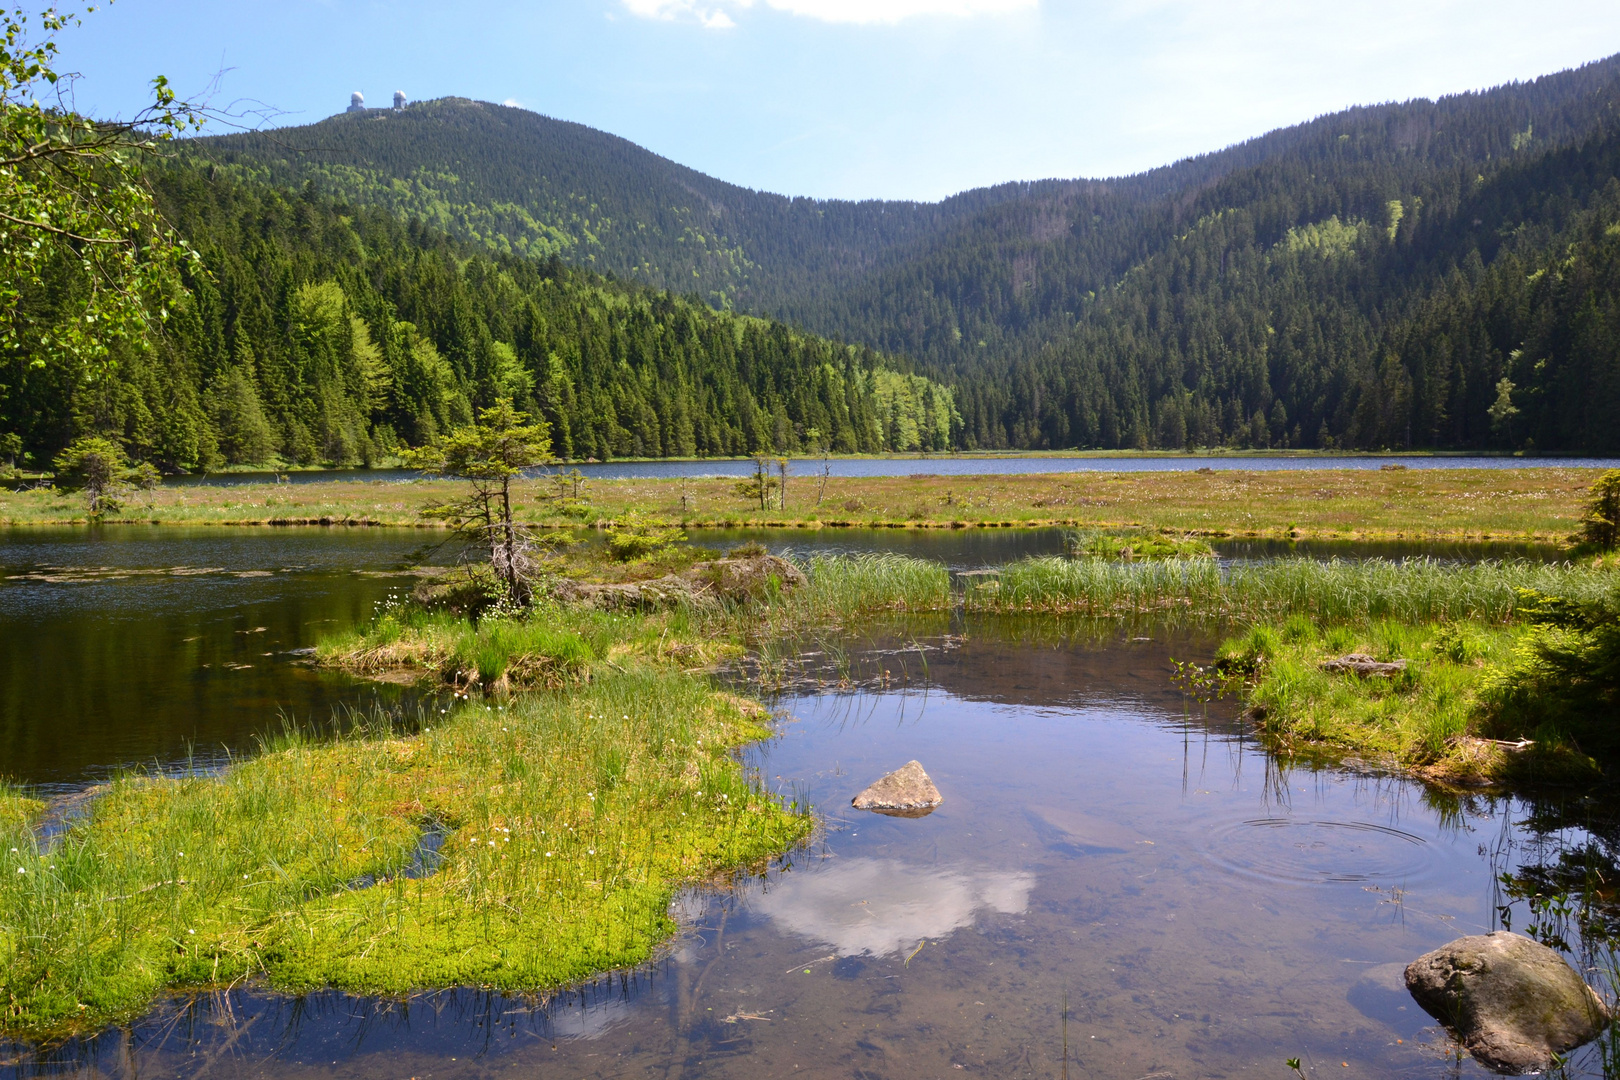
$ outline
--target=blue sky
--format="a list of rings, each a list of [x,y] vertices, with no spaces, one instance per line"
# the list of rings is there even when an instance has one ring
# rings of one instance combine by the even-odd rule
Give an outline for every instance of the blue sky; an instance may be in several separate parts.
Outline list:
[[[494,0],[452,4],[405,0],[117,0],[62,37],[63,67],[83,73],[77,104],[99,115],[130,114],[141,105],[150,76],[165,73],[182,93],[195,93],[226,68],[218,103],[252,97],[286,111],[281,123],[307,123],[343,109],[354,89],[381,106],[400,88],[413,99],[453,95],[508,102],[622,135],[668,157],[734,183],[795,195],[932,199],[1005,179],[1125,175],[1354,104],[1437,95],[1528,78],[1620,52],[1620,2],[1591,0],[1087,0]]]

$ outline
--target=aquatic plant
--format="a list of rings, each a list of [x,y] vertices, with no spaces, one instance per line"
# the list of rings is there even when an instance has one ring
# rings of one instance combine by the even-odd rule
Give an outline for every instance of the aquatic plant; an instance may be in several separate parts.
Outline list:
[[[368,626],[322,643],[316,656],[320,662],[366,676],[395,671],[415,672],[426,681],[476,685],[489,688],[502,681],[510,687],[556,687],[586,678],[600,653],[584,634],[600,635],[606,620],[584,611],[562,619],[556,605],[545,604],[532,611],[482,618],[475,624],[452,611],[429,611],[410,605],[391,608]]]
[[[614,560],[626,562],[648,556],[685,541],[687,537],[680,527],[632,512],[617,520],[607,531],[607,551]]]
[[[1305,613],[1318,620],[1404,619],[1409,621],[1478,620],[1501,623],[1513,618],[1522,588],[1588,598],[1605,591],[1614,577],[1605,571],[1569,565],[1503,561],[1461,565],[1425,560],[1320,561],[1302,558],[1223,568],[1204,558],[1138,562],[1030,558],[1002,568],[995,583],[968,590],[964,602],[972,610],[1078,611],[1105,614],[1181,609],[1207,618],[1248,618]]]
[[[1214,557],[1214,549],[1205,541],[1191,537],[1174,537],[1149,533],[1121,534],[1108,533],[1095,530],[1064,530],[1063,541],[1065,553],[1072,558],[1139,559],[1153,559]]]
[[[832,616],[879,610],[938,610],[949,606],[952,600],[949,570],[937,562],[888,554],[861,554],[841,556],[815,556],[799,564],[809,579],[809,587],[783,602],[801,610]]]

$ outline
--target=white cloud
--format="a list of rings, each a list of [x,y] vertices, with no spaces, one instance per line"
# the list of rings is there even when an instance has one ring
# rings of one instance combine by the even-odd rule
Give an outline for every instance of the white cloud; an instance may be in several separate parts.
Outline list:
[[[763,0],[773,9],[826,22],[862,25],[896,23],[909,18],[925,16],[960,17],[1007,14],[1035,9],[1040,0]],[[632,13],[643,17],[668,21],[679,20],[697,21],[712,29],[730,28],[736,24],[727,11],[751,8],[755,0],[623,0]]]

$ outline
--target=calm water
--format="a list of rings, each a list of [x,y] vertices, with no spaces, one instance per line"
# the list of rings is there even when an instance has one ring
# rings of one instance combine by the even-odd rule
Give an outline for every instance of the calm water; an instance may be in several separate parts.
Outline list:
[[[827,820],[817,841],[729,894],[689,894],[678,904],[689,930],[662,962],[542,1004],[467,990],[385,1002],[327,993],[291,999],[252,990],[166,1001],[134,1027],[49,1051],[0,1049],[0,1075],[323,1077],[826,1077],[1063,1076],[1065,1026],[1071,1075],[1106,1078],[1284,1076],[1283,1058],[1299,1056],[1318,1073],[1435,1078],[1485,1073],[1446,1059],[1447,1043],[1398,986],[1398,969],[1417,955],[1456,936],[1499,926],[1500,872],[1547,865],[1586,839],[1591,806],[1438,800],[1404,780],[1280,766],[1248,738],[1229,707],[1189,704],[1168,680],[1172,660],[1208,658],[1216,642],[1182,630],[988,620],[924,622],[806,649],[805,672],[865,687],[845,692],[803,690],[781,700],[780,735],[746,755],[768,785],[810,796]],[[7,704],[4,747],[29,746],[43,778],[94,774],[95,747],[109,747],[100,764],[159,755],[164,741],[238,729],[234,711],[271,726],[276,708],[317,711],[365,693],[349,682],[321,680],[283,656],[332,624],[360,619],[398,578],[388,576],[415,538],[366,533],[223,534],[217,530],[141,551],[141,539],[5,538],[3,699],[55,698],[55,710]],[[932,816],[911,820],[856,813],[847,804],[860,787],[912,757],[923,761],[947,799]],[[23,684],[31,668],[9,658],[19,640],[54,681]],[[150,665],[139,694],[115,686],[129,663]],[[1597,1075],[1593,1054],[1584,1052],[1573,1074]],[[218,672],[221,658],[253,666]]]
[[[365,620],[390,590],[408,589],[414,580],[397,572],[423,541],[408,530],[189,530],[118,526],[98,529],[0,529],[0,775],[49,789],[92,781],[121,766],[218,761],[224,748],[251,749],[255,735],[279,728],[282,716],[302,723],[331,721],[335,707],[397,698],[400,691],[315,672],[293,650],[312,646],[321,635]]]
[[[720,551],[748,542],[761,543],[774,553],[803,556],[893,553],[943,562],[956,571],[998,566],[1024,557],[1062,555],[1065,529],[891,529],[848,528],[814,529],[691,529],[690,543]],[[1382,559],[1431,559],[1449,562],[1521,559],[1552,562],[1567,558],[1567,551],[1557,545],[1505,542],[1341,541],[1301,541],[1242,539],[1212,541],[1217,556],[1227,562],[1254,562],[1293,557],[1353,560]]]
[[[1000,457],[916,456],[830,460],[831,476],[851,478],[917,475],[1007,475],[1079,472],[1136,472],[1185,471],[1206,468],[1218,470],[1377,469],[1389,463],[1414,468],[1523,468],[1527,467],[1620,468],[1620,459],[1527,457],[1441,456],[1183,456],[1137,457]],[[591,463],[568,467],[596,479],[651,478],[750,475],[754,466],[747,460],[701,460]],[[289,483],[311,483],[334,479],[409,480],[421,475],[409,469],[298,471],[283,475]],[[275,479],[275,473],[264,472],[174,477],[165,482],[176,485],[265,483]],[[823,463],[817,458],[792,459],[790,476],[811,477],[820,475]]]
[[[448,550],[425,549],[422,534],[413,530],[292,528],[271,531],[108,526],[97,529],[0,529],[0,718],[0,776],[49,788],[89,782],[121,766],[218,762],[226,753],[254,748],[256,736],[278,729],[283,719],[328,722],[336,708],[396,701],[401,691],[315,671],[296,652],[328,633],[363,621],[390,591],[409,589],[414,580],[401,569],[413,560],[450,558]],[[798,555],[898,552],[969,570],[1062,551],[1062,530],[755,529],[694,531],[692,542],[721,551],[747,541]],[[1537,545],[1233,541],[1216,545],[1223,558],[1240,561],[1301,555],[1346,558],[1559,558],[1560,549]]]

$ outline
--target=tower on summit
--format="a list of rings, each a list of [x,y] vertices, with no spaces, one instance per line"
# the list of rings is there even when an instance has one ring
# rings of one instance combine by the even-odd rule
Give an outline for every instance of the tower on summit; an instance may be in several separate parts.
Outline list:
[[[350,113],[361,112],[366,111],[363,94],[358,91],[354,91],[351,95],[350,105],[346,111]]]
[[[397,110],[404,108],[407,102],[407,98],[403,90],[395,90],[393,97],[393,108]]]

